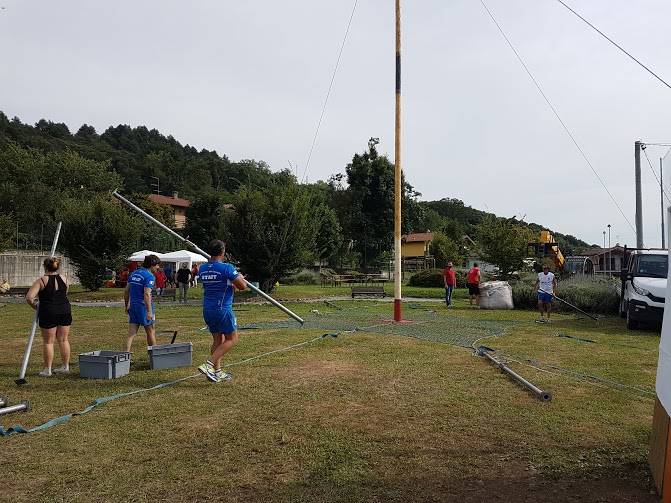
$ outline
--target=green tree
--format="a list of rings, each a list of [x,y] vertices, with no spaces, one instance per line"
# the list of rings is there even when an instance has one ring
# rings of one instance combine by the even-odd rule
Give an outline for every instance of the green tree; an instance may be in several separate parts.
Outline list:
[[[135,214],[136,224],[140,229],[138,241],[135,246],[136,249],[147,249],[159,252],[174,251],[179,245],[176,239],[153,224]],[[145,194],[133,194],[130,199],[140,208],[167,226],[174,227],[174,216],[173,209],[169,206],[157,203],[149,199],[149,196]]]
[[[297,185],[281,185],[271,189],[259,190],[246,187],[242,188],[234,199],[234,211],[226,212],[225,221],[225,233],[228,252],[240,263],[243,273],[251,280],[259,281],[261,288],[269,293],[279,279],[305,264],[313,253],[318,226],[314,217],[311,197],[307,190]]]
[[[39,238],[42,225],[51,226],[55,224],[55,214],[62,201],[69,198],[81,200],[87,200],[96,195],[110,191],[121,184],[120,177],[106,169],[108,164],[87,159],[72,151],[59,151],[44,153],[34,149],[23,148],[13,141],[0,150],[0,190],[4,196],[0,200],[0,213],[11,215],[14,221],[19,223],[23,233],[32,239],[26,244],[35,247],[39,244]]]
[[[354,241],[354,248],[361,253],[364,259],[364,267],[373,262],[383,253],[391,249],[393,238],[394,212],[394,166],[387,157],[378,155],[376,148],[378,139],[370,138],[368,151],[362,154],[355,154],[352,161],[346,168],[349,197],[347,198],[349,205],[346,210],[348,216],[347,236]],[[416,200],[419,195],[403,178],[402,183],[403,192],[402,197],[402,232],[407,233],[420,224],[422,210]],[[334,184],[341,181],[334,177]]]
[[[183,233],[193,242],[202,248],[206,247],[210,240],[224,236],[224,220],[225,210],[224,205],[231,197],[220,193],[212,192],[201,194],[197,199],[195,199],[187,210],[186,217],[186,226]]]
[[[515,271],[523,268],[523,260],[527,255],[527,247],[529,242],[533,241],[533,235],[529,229],[520,225],[518,221],[511,219],[500,218],[488,215],[483,218],[477,229],[477,243],[480,248],[482,259],[498,267],[500,275],[504,279],[508,278]]]
[[[13,238],[15,231],[15,225],[12,219],[9,215],[0,213],[0,253],[6,249],[11,247],[13,243]]]
[[[340,250],[343,240],[341,228],[336,212],[325,204],[321,204],[316,209],[314,213],[315,220],[319,221],[315,241],[315,254],[321,265],[321,263],[330,259]]]
[[[124,264],[128,256],[133,252],[142,232],[142,226],[137,225],[137,221],[120,205],[106,197],[98,196],[86,201],[69,199],[62,202],[57,216],[62,222],[61,238],[58,245],[74,265],[78,277],[82,285],[91,290],[97,290],[102,286],[105,267],[116,271]]]
[[[430,252],[435,259],[436,267],[441,268],[445,267],[450,260],[456,266],[460,265],[463,260],[463,253],[459,246],[456,242],[440,232],[433,232],[433,239],[430,246]]]

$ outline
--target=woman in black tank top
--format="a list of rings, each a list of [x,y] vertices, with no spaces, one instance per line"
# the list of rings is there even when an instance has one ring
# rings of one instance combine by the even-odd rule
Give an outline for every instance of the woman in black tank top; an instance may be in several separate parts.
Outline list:
[[[54,369],[54,373],[69,373],[70,347],[68,338],[72,320],[70,303],[67,297],[67,285],[57,272],[60,264],[58,259],[51,257],[44,260],[45,275],[34,282],[26,296],[26,300],[31,307],[38,310],[38,316],[43,342],[43,354],[44,368],[38,375],[46,377],[51,376],[54,353],[54,340],[57,340],[62,360],[62,366]]]

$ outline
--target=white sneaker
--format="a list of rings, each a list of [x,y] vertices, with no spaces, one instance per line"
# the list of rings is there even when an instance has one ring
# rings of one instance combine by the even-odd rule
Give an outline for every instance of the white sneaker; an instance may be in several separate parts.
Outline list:
[[[62,365],[58,367],[53,369],[52,372],[58,374],[69,374],[70,372],[69,366]]]
[[[50,377],[52,374],[52,372],[50,368],[46,368],[41,371],[40,371],[38,375],[42,377]]]
[[[232,380],[232,376],[233,377],[231,373],[225,372],[223,370],[219,369],[218,371],[214,371],[218,379],[218,382]]]

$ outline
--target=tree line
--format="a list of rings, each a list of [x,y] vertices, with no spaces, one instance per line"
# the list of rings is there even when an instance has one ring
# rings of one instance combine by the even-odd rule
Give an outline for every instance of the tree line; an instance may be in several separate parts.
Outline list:
[[[215,236],[227,240],[229,252],[250,278],[259,281],[269,291],[280,277],[307,264],[319,263],[337,268],[383,269],[392,257],[394,169],[389,159],[377,151],[377,139],[371,138],[362,152],[355,153],[343,172],[314,183],[301,184],[289,170],[272,171],[264,161],[250,160],[232,161],[216,152],[181,144],[174,138],[145,127],[114,126],[99,134],[92,126],[84,124],[73,134],[66,125],[42,119],[32,126],[0,113],[0,250],[14,246],[17,236],[24,247],[35,249],[45,230],[53,228],[57,220],[63,220],[62,248],[72,261],[84,286],[94,289],[102,285],[102,270],[118,268],[132,251],[142,248],[164,250],[178,246],[176,242],[118,204],[110,195],[116,187],[165,224],[171,221],[170,209],[147,200],[154,180],[158,177],[162,194],[176,192],[191,201],[184,235],[202,247]],[[434,251],[439,260],[460,260],[467,252],[463,236],[485,240],[483,223],[499,222],[496,216],[471,208],[458,199],[424,202],[405,178],[403,182],[403,232],[436,232]],[[567,248],[585,248],[589,245],[573,237],[555,234]],[[514,220],[515,233],[525,230],[525,240],[541,227]]]

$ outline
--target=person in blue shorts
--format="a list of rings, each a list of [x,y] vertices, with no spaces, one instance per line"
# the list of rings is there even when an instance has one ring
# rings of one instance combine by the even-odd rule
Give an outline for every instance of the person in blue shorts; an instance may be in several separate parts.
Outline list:
[[[154,326],[155,316],[152,300],[152,290],[155,285],[155,274],[160,264],[160,259],[155,255],[147,255],[144,259],[142,267],[138,268],[129,275],[127,285],[124,294],[125,310],[128,315],[129,323],[128,337],[125,346],[125,351],[130,352],[133,340],[140,326],[144,327],[146,333],[148,346],[156,345],[155,330]]]
[[[549,265],[543,265],[543,272],[539,273],[537,281],[534,287],[538,293],[538,307],[540,314],[539,323],[550,323],[550,315],[555,291],[557,287],[557,281],[554,274],[549,271]]]
[[[216,382],[232,379],[231,374],[223,372],[221,368],[221,359],[237,342],[238,338],[236,318],[232,308],[234,289],[242,290],[246,289],[246,282],[244,278],[232,264],[224,262],[225,244],[219,240],[212,240],[208,246],[208,252],[211,256],[210,260],[199,268],[199,278],[204,290],[203,305],[203,314],[204,320],[213,338],[210,358],[197,369],[211,381]]]

